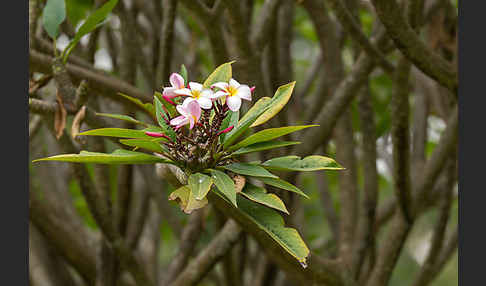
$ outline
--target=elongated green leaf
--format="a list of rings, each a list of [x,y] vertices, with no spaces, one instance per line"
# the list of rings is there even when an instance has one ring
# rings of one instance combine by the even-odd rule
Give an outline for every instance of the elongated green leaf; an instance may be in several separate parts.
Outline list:
[[[293,141],[270,141],[266,142],[256,143],[243,148],[239,149],[232,153],[232,157],[234,155],[239,155],[248,153],[255,152],[272,149],[282,147],[298,144],[302,143],[301,142]]]
[[[271,170],[284,171],[305,171],[328,170],[340,170],[345,169],[341,166],[334,160],[330,158],[318,155],[314,155],[308,156],[303,159],[300,158],[302,157],[290,155],[292,156],[287,156],[275,158],[268,160],[261,164],[264,167]]]
[[[173,192],[169,196],[169,200],[174,200],[179,203],[180,208],[186,213],[189,214],[194,210],[201,208],[207,205],[209,201],[205,197],[201,200],[197,200],[194,195],[190,188],[186,185],[181,187]]]
[[[233,130],[226,135],[224,144],[222,145],[226,148],[228,147],[245,132],[256,119],[264,112],[268,109],[271,99],[267,97],[263,97],[256,102],[244,116],[240,119],[238,123]]]
[[[234,163],[227,165],[223,166],[223,169],[224,168],[235,173],[245,175],[259,177],[271,177],[276,178],[278,177],[274,175],[269,172],[264,168],[260,167],[260,166],[247,163]]]
[[[236,127],[239,117],[239,111],[234,112],[230,110],[223,121],[220,128],[222,131],[230,126],[232,126]],[[224,140],[232,133],[224,133],[219,136],[219,137],[221,141],[222,142],[226,141]]]
[[[253,201],[267,206],[276,209],[285,213],[290,214],[286,208],[284,203],[279,197],[274,194],[270,194],[263,188],[247,183],[243,189],[241,193],[243,195],[247,198]]]
[[[76,27],[79,22],[86,17],[87,13],[90,9],[92,7],[92,3],[91,1],[83,0],[66,0],[66,9],[67,17],[74,28],[75,27]]]
[[[291,126],[276,128],[271,128],[260,131],[248,137],[234,145],[228,148],[229,152],[257,143],[269,141],[274,139],[296,131],[301,130],[306,128],[318,126],[319,125],[304,125],[300,126]]]
[[[286,190],[296,193],[307,198],[309,198],[306,194],[297,187],[290,183],[286,181],[279,178],[272,178],[262,177],[257,179],[268,185],[272,186]]]
[[[229,82],[232,76],[232,69],[231,64],[235,62],[234,61],[230,61],[232,62],[225,63],[217,67],[208,77],[204,82],[203,85],[204,87],[208,88],[213,84],[219,82]]]
[[[211,176],[218,190],[236,207],[237,207],[236,195],[236,191],[234,181],[225,173],[221,171],[213,169],[210,169]]]
[[[188,83],[188,73],[186,68],[184,64],[182,64],[181,67],[180,74],[183,78],[185,83]]]
[[[254,127],[262,124],[266,122],[276,115],[288,102],[292,94],[295,85],[295,81],[288,84],[279,87],[276,92],[272,98],[272,101],[268,110],[263,113],[250,127]]]
[[[165,153],[166,151],[159,142],[166,141],[168,141],[166,139],[162,138],[155,138],[151,139],[121,139],[120,142],[121,143],[128,146],[140,148],[159,153]]]
[[[194,173],[196,174],[191,174],[188,179],[188,184],[192,192],[197,200],[201,200],[206,197],[206,196],[210,189],[213,183],[213,179],[210,177],[206,175],[199,173]]]
[[[163,106],[159,99],[156,97],[154,97],[154,103],[156,112],[156,117],[159,124],[164,131],[164,134],[168,135],[173,141],[176,141],[176,137],[177,137],[175,132],[167,123],[164,119],[165,116],[165,118],[169,118],[167,114],[163,108]]]
[[[147,139],[154,138],[145,134],[145,131],[143,130],[126,129],[122,128],[99,128],[101,129],[97,129],[89,130],[78,134],[80,135],[97,136],[117,137],[120,138],[143,138]]]
[[[125,121],[128,122],[145,126],[146,127],[150,126],[146,123],[145,123],[126,115],[115,114],[103,113],[96,113],[97,116],[107,117]]]
[[[171,117],[175,117],[177,114],[177,112],[175,106],[171,104],[164,99],[162,94],[159,92],[155,91],[154,93],[154,97],[158,98],[159,100],[165,108],[165,109],[169,114]]]
[[[85,35],[97,28],[100,23],[104,21],[110,12],[111,12],[118,2],[118,0],[110,0],[90,15],[88,17],[78,30],[75,35],[72,41],[68,45],[64,51],[63,56],[64,61],[66,62],[67,58],[71,52],[84,35]]]
[[[32,162],[45,161],[58,161],[78,163],[87,163],[110,164],[138,164],[161,163],[169,163],[173,164],[175,162],[155,156],[139,152],[130,151],[121,149],[118,149],[111,153],[102,153],[94,152],[82,151],[78,154],[63,154],[35,160]]]
[[[66,16],[66,8],[64,0],[48,0],[43,10],[42,20],[43,26],[46,31],[51,38],[55,40],[59,33],[59,27],[61,23],[65,20]]]
[[[152,103],[144,103],[139,99],[129,96],[119,92],[118,95],[119,95],[123,97],[132,102],[147,113],[154,118],[155,118],[155,109]]]
[[[254,202],[242,196],[237,196],[238,208],[230,209],[228,213],[232,212],[237,214],[233,217],[235,218],[242,217],[241,221],[245,222],[244,218],[249,220],[262,230],[273,240],[292,256],[298,260],[303,267],[307,266],[306,261],[310,251],[296,229],[285,227],[283,217],[275,210]],[[222,197],[220,193],[214,192],[215,195]],[[214,202],[218,202],[215,197]],[[228,202],[228,208],[231,206]]]

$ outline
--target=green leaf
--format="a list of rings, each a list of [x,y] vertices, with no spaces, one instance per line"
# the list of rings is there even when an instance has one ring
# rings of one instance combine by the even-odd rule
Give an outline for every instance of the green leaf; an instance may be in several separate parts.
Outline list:
[[[154,94],[155,97],[157,97],[171,117],[175,117],[176,114],[177,116],[177,112],[175,106],[166,101],[161,93],[157,91],[155,91]]]
[[[78,163],[86,163],[109,164],[138,164],[161,163],[169,163],[174,164],[174,162],[170,160],[165,159],[152,155],[147,154],[145,153],[130,151],[122,149],[118,149],[111,153],[102,153],[94,152],[82,151],[78,154],[67,154],[57,155],[45,158],[35,160],[32,162],[45,161],[58,161]]]
[[[266,142],[256,143],[243,148],[239,149],[232,153],[232,156],[261,151],[271,149],[288,146],[298,144],[302,143],[301,142],[293,141],[270,141]]]
[[[309,198],[306,194],[297,187],[290,183],[286,181],[279,178],[272,178],[262,177],[257,179],[268,185],[283,189],[289,191],[296,193],[307,198]]]
[[[159,124],[162,128],[164,130],[164,134],[166,134],[174,141],[176,141],[177,136],[175,132],[172,128],[172,127],[168,125],[164,119],[165,116],[165,118],[169,118],[164,109],[162,104],[158,98],[154,96],[154,103],[156,112],[156,117]]]
[[[63,53],[63,59],[66,63],[67,58],[71,52],[84,35],[89,33],[98,27],[99,24],[104,21],[110,12],[111,12],[118,2],[118,0],[110,0],[90,15],[78,30],[73,38],[66,48]]]
[[[260,131],[248,137],[234,145],[228,148],[229,152],[257,143],[269,141],[274,139],[296,131],[301,130],[306,128],[318,126],[319,125],[304,125],[300,126],[291,126],[276,128],[271,128]]]
[[[66,7],[67,17],[74,28],[75,27],[76,27],[80,20],[84,19],[87,13],[93,5],[93,1],[91,0],[66,0]]]
[[[219,82],[229,82],[232,76],[232,69],[231,64],[235,62],[234,61],[230,61],[232,62],[225,63],[217,67],[208,77],[204,82],[203,85],[204,87],[208,88],[213,84]]]
[[[147,113],[154,118],[155,118],[155,109],[152,103],[142,103],[142,101],[141,100],[124,94],[119,92],[118,95],[122,96],[136,105]]]
[[[117,137],[120,138],[142,138],[149,139],[154,138],[145,134],[145,130],[126,129],[122,128],[99,128],[101,129],[97,129],[89,130],[78,134],[80,135],[97,136]]]
[[[148,124],[135,119],[132,117],[125,115],[116,114],[102,113],[96,113],[97,116],[107,117],[121,120],[132,123],[142,125],[146,127],[150,126]]]
[[[279,197],[274,194],[270,194],[263,188],[247,183],[246,184],[241,193],[243,195],[247,198],[253,201],[267,206],[281,211],[289,215],[289,213],[285,206],[283,202]]]
[[[210,177],[206,175],[199,173],[194,173],[196,174],[191,174],[188,179],[188,184],[192,192],[197,200],[201,200],[205,198],[211,187],[213,183],[213,179]]]
[[[318,155],[314,155],[308,156],[303,159],[298,156],[291,155],[282,157],[274,158],[264,162],[265,163],[260,164],[267,169],[279,171],[305,171],[328,170],[340,170],[345,169],[341,166],[334,160],[330,158]]]
[[[217,188],[224,196],[227,199],[236,207],[237,207],[236,195],[236,191],[234,181],[225,173],[221,171],[213,169],[210,169],[211,176]]]
[[[120,142],[121,143],[128,146],[140,148],[159,153],[165,153],[166,151],[163,147],[159,142],[166,141],[168,141],[166,139],[162,138],[154,138],[152,139],[121,139]]]
[[[276,92],[272,98],[269,109],[264,112],[250,127],[255,127],[264,123],[271,119],[273,117],[286,105],[290,98],[295,85],[295,81],[288,84],[279,87]]]
[[[184,84],[185,82],[187,85],[188,81],[188,73],[186,68],[184,64],[182,64],[181,67],[180,73],[184,80]]]
[[[59,33],[59,27],[61,23],[65,20],[66,16],[66,6],[64,0],[48,0],[43,10],[42,20],[43,26],[46,31],[50,37],[54,40],[56,39]]]
[[[238,123],[233,130],[226,135],[224,144],[222,145],[226,148],[231,145],[234,141],[240,137],[260,115],[268,109],[271,99],[267,97],[263,97],[256,102],[244,116],[240,119]]]
[[[232,125],[236,127],[239,117],[239,110],[235,112],[229,110],[225,118],[222,122],[220,129],[223,130],[227,128]],[[226,140],[224,139],[227,138],[231,132],[227,133],[224,133],[219,136],[220,139],[222,143]]]
[[[181,208],[185,213],[189,214],[194,210],[201,208],[208,204],[208,200],[205,197],[201,200],[197,200],[194,195],[190,188],[186,185],[179,188],[173,192],[169,195],[169,200],[174,200],[179,203],[179,204]]]
[[[233,172],[239,174],[258,177],[269,177],[276,178],[278,177],[274,175],[269,172],[264,168],[257,165],[255,165],[247,163],[233,163],[228,165],[222,166],[223,168]]]
[[[310,252],[308,248],[296,229],[285,227],[283,218],[281,216],[278,212],[272,209],[253,202],[242,196],[238,196],[238,211],[258,226],[262,230],[266,233],[285,250],[299,261],[303,267],[307,267],[306,260]]]

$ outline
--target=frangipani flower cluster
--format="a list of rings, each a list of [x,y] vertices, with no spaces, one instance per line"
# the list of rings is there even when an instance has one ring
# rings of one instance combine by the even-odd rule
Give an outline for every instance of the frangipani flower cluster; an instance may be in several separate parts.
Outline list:
[[[35,161],[60,161],[82,163],[121,164],[149,164],[158,163],[171,164],[177,167],[184,173],[187,180],[181,179],[184,185],[170,194],[169,199],[177,201],[184,212],[189,213],[206,205],[213,200],[218,201],[225,209],[236,208],[231,211],[251,220],[258,225],[304,266],[309,252],[297,231],[290,230],[281,223],[274,223],[268,228],[269,222],[283,222],[278,212],[289,213],[284,203],[275,193],[269,193],[265,187],[276,188],[306,197],[308,196],[297,187],[277,176],[278,172],[333,170],[343,169],[333,159],[317,155],[313,155],[302,158],[298,156],[285,156],[270,159],[264,162],[244,162],[244,154],[265,151],[267,157],[271,156],[270,149],[300,144],[300,142],[276,140],[282,136],[317,125],[304,125],[279,127],[250,132],[251,128],[261,125],[275,116],[290,99],[295,83],[289,83],[278,88],[273,97],[262,97],[244,114],[239,114],[243,101],[251,102],[253,89],[247,85],[238,83],[232,76],[231,63],[226,63],[217,68],[203,83],[188,82],[184,72],[180,74],[174,73],[169,78],[170,86],[163,88],[162,93],[155,92],[153,104],[141,102],[137,99],[123,95],[152,117],[157,125],[146,123],[126,115],[98,114],[144,126],[142,129],[104,128],[85,131],[78,135],[120,137],[120,142],[133,150],[119,149],[109,154],[83,151],[79,154],[63,154],[37,160]]]
[[[171,120],[170,125],[176,126],[177,129],[185,125],[189,124],[191,130],[199,120],[201,113],[201,109],[210,110],[215,106],[215,102],[224,102],[228,109],[234,112],[239,111],[242,104],[242,99],[251,101],[251,94],[254,89],[245,84],[241,84],[232,78],[227,82],[217,82],[213,84],[208,89],[198,82],[189,82],[186,88],[184,77],[177,73],[172,73],[169,79],[171,86],[163,88],[163,98],[171,104],[176,105],[174,99],[180,97],[186,97],[181,104],[177,105],[176,109],[180,114],[180,116]]]

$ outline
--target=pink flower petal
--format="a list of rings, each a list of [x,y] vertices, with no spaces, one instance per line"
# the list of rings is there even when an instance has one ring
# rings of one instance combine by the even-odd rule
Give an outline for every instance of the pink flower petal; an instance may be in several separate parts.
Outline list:
[[[201,109],[198,102],[194,100],[188,103],[187,108],[188,113],[196,118],[196,120],[199,120],[201,113]]]
[[[229,95],[230,94],[224,91],[217,91],[218,92],[211,94],[213,95],[208,96],[213,99],[214,99]]]
[[[170,121],[170,125],[177,126],[181,125],[181,126],[186,124],[188,123],[188,119],[184,116],[179,116],[175,118]]]
[[[184,88],[184,78],[180,75],[177,73],[172,73],[169,79],[172,86],[173,87],[177,89],[181,89]]]
[[[238,111],[241,106],[241,98],[237,96],[228,96],[226,99],[226,103],[230,110],[233,111]]]
[[[179,113],[180,114],[185,117],[187,117],[189,114],[187,110],[184,106],[185,105],[178,105],[177,104],[176,109]]]
[[[256,88],[255,86],[252,86],[250,89],[251,92],[253,93]]]

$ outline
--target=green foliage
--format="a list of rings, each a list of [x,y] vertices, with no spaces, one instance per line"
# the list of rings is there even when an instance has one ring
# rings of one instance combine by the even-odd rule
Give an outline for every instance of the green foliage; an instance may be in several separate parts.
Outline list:
[[[255,127],[260,125],[266,122],[275,116],[289,101],[293,91],[295,85],[295,81],[288,84],[279,87],[273,97],[269,107],[262,115],[258,117],[256,121],[250,127]]]
[[[107,117],[115,119],[121,120],[135,124],[141,125],[146,127],[150,126],[148,124],[135,119],[133,117],[126,115],[113,114],[105,113],[96,113],[97,116]]]
[[[234,163],[227,165],[223,166],[223,168],[230,171],[238,174],[251,176],[258,177],[267,177],[276,178],[278,177],[274,175],[269,172],[264,168],[257,165],[246,163],[240,163],[236,162],[238,163]]]
[[[111,12],[118,2],[118,0],[110,0],[90,15],[88,17],[76,33],[74,37],[65,49],[62,55],[64,62],[66,62],[69,55],[74,48],[83,36],[91,32],[99,26],[106,18],[110,12]]]
[[[58,161],[78,163],[86,163],[109,164],[142,164],[165,163],[173,163],[172,161],[155,156],[143,153],[125,150],[121,149],[118,149],[113,152],[109,154],[96,152],[81,151],[79,154],[69,154],[57,155],[45,158],[35,160],[32,162],[47,161]]]
[[[187,186],[183,186],[171,193],[168,200],[174,200],[178,202],[181,208],[185,213],[189,214],[193,211],[197,209],[201,208],[208,204],[207,197],[200,200],[196,199],[196,198],[192,190]]]
[[[206,197],[206,196],[210,189],[213,183],[213,179],[210,177],[206,175],[199,173],[194,173],[196,174],[191,174],[188,179],[188,185],[197,200],[201,200]]]
[[[294,257],[306,268],[306,259],[309,254],[309,250],[305,243],[297,231],[292,228],[288,228],[284,226],[284,221],[280,215],[275,211],[259,204],[254,203],[247,199],[241,196],[238,196],[238,208],[242,214],[251,220],[255,223],[290,254]]]
[[[43,10],[42,20],[43,26],[46,31],[50,37],[54,40],[56,39],[59,33],[59,27],[61,23],[65,20],[66,16],[66,6],[64,0],[47,0],[46,4]]]
[[[214,70],[208,77],[204,82],[203,85],[204,87],[208,88],[213,84],[219,82],[228,82],[232,77],[232,69],[231,64],[235,62],[233,61],[221,65]]]
[[[291,133],[307,128],[312,127],[319,126],[317,125],[306,125],[302,126],[291,126],[276,128],[271,128],[260,131],[248,137],[227,149],[230,151],[237,150],[239,149],[254,144],[269,141],[285,135]]]
[[[280,157],[268,160],[261,165],[268,169],[272,170],[281,171],[306,171],[329,170],[339,170],[344,169],[336,162],[330,158],[318,155],[314,155],[308,156],[303,159],[298,156],[291,155],[289,156]]]
[[[209,169],[210,173],[215,185],[217,188],[225,198],[229,200],[236,208],[237,206],[235,184],[233,180],[225,173],[221,171],[214,169]]]
[[[289,191],[293,192],[302,196],[306,198],[309,198],[306,194],[297,187],[286,181],[279,178],[278,178],[261,177],[257,179],[268,185],[272,186]]]
[[[264,188],[260,187],[247,183],[241,193],[245,197],[253,201],[267,206],[283,212],[289,215],[289,213],[285,206],[283,202],[279,197],[274,194],[268,194]]]
[[[93,0],[66,0],[66,5],[67,17],[70,22],[75,28],[79,22],[86,17],[86,15],[89,10],[92,6],[93,4]]]
[[[144,130],[125,129],[123,128],[99,128],[101,129],[97,129],[89,130],[78,134],[80,135],[95,136],[117,137],[120,138],[143,138],[148,139],[153,138],[147,135],[146,135]]]
[[[176,135],[173,129],[166,123],[165,118],[169,118],[163,107],[163,106],[160,100],[156,97],[154,97],[154,101],[156,117],[158,122],[160,126],[163,130],[163,133],[167,135],[174,141],[176,140]]]
[[[138,148],[145,149],[149,151],[160,153],[164,153],[166,151],[165,150],[160,143],[160,142],[167,141],[166,139],[162,138],[153,138],[151,139],[121,139],[120,142],[121,143],[125,145]]]
[[[248,146],[238,149],[234,152],[233,151],[232,155],[240,155],[248,153],[262,151],[277,148],[299,144],[302,142],[290,141],[266,141],[268,142],[263,142],[252,144]]]
[[[143,110],[152,117],[156,118],[155,117],[155,109],[152,103],[145,103],[141,102],[141,100],[124,94],[122,93],[118,93],[118,95],[119,95],[130,101],[136,105],[141,109]]]

